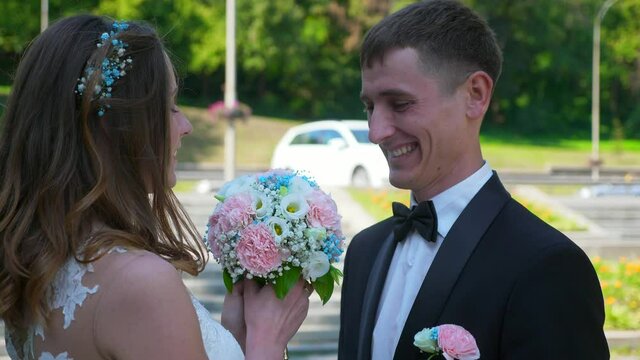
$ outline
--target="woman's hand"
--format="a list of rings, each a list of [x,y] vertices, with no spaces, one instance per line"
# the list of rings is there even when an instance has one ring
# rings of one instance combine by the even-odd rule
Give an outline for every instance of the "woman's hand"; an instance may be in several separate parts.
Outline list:
[[[246,338],[247,331],[245,322],[244,309],[244,299],[243,295],[244,291],[244,282],[241,281],[233,285],[232,293],[226,293],[224,300],[221,318],[221,323],[225,328],[231,332],[240,345],[243,351],[245,352]]]
[[[282,359],[284,351],[288,342],[295,334],[306,317],[309,306],[309,296],[312,291],[305,287],[305,282],[301,280],[292,288],[285,298],[281,300],[277,298],[271,284],[261,287],[253,281],[244,279],[244,313],[247,331],[246,344],[246,359]]]

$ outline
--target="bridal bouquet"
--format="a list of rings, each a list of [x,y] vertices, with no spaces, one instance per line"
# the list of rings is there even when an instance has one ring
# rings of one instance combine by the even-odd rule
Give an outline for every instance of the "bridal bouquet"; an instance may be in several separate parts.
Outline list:
[[[321,190],[313,180],[289,170],[272,170],[260,174],[243,176],[225,184],[215,196],[219,201],[208,221],[204,239],[217,262],[222,265],[225,286],[230,293],[234,283],[244,278],[253,279],[263,284],[272,283],[277,296],[282,299],[301,277],[310,282],[325,304],[331,297],[335,283],[339,283],[343,273],[331,264],[339,261],[344,247],[344,238],[336,205],[332,198]]]

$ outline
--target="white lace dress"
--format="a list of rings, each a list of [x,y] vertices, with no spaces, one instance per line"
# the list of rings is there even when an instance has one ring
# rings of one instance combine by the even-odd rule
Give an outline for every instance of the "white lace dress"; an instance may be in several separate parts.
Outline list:
[[[84,286],[82,282],[83,276],[88,272],[94,272],[92,264],[82,265],[72,258],[58,272],[53,282],[48,295],[51,310],[62,309],[64,317],[64,329],[66,330],[74,321],[76,308],[82,305],[87,297],[98,292],[100,287],[96,285],[91,288]],[[239,345],[231,333],[226,330],[222,325],[214,320],[208,310],[190,293],[192,303],[196,312],[206,352],[209,359],[231,360],[244,359],[243,353]],[[17,345],[12,341],[10,329],[6,329],[5,336],[7,352],[12,360],[73,360],[73,355],[66,352],[55,354],[44,352],[38,355],[34,354],[34,337],[38,336],[45,340],[44,329],[40,326],[33,326],[30,330],[21,350],[25,357],[21,359],[18,356]],[[127,252],[122,248],[116,248],[110,251]]]

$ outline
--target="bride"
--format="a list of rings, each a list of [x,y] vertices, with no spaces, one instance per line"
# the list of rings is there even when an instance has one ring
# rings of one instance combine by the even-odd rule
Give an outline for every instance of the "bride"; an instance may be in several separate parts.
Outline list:
[[[271,286],[259,287],[253,282],[238,283],[224,301],[221,326],[185,288],[180,273],[196,274],[203,270],[207,257],[194,226],[171,190],[176,182],[176,155],[183,137],[193,129],[176,104],[177,85],[175,71],[156,32],[145,24],[117,22],[86,14],[60,20],[33,41],[19,65],[3,120],[4,128],[0,145],[0,254],[0,316],[6,325],[7,349],[12,359],[280,359],[286,346],[307,315],[309,293],[300,281],[284,300],[277,299]]]

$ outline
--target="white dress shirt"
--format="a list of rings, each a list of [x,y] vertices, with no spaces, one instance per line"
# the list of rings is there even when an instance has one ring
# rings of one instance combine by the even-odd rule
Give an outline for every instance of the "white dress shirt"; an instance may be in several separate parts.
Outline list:
[[[469,177],[431,199],[437,214],[438,234],[436,242],[428,242],[414,230],[410,232],[406,239],[397,245],[388,271],[383,291],[381,295],[372,341],[372,360],[388,360],[393,358],[397,344],[414,301],[428,271],[445,237],[459,216],[472,199],[492,175],[492,170],[486,161],[483,166]],[[411,207],[418,205],[412,193],[411,198]],[[428,303],[421,306],[429,306]]]

